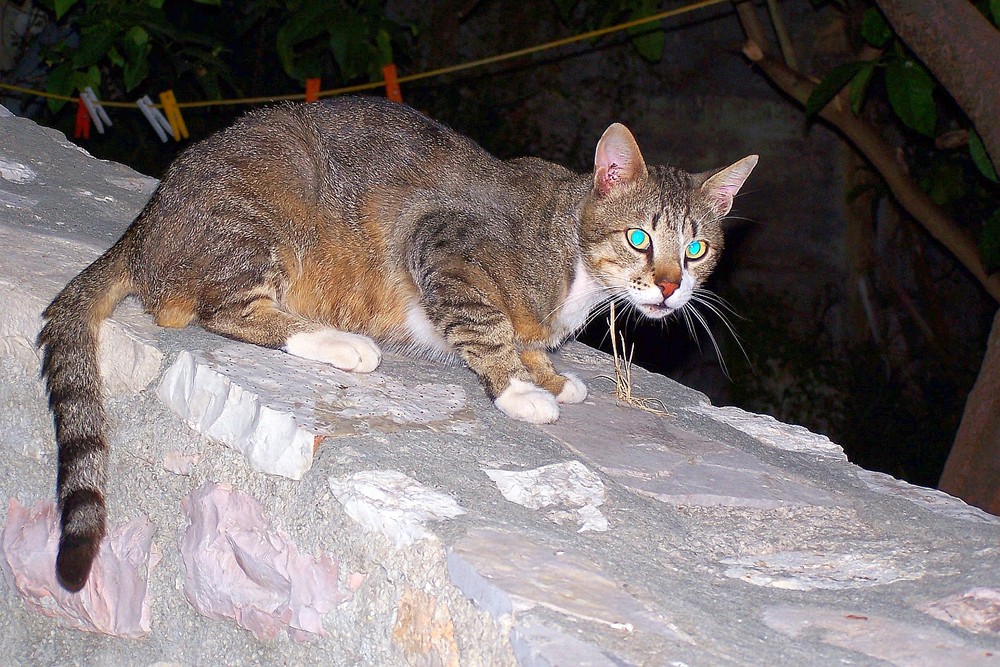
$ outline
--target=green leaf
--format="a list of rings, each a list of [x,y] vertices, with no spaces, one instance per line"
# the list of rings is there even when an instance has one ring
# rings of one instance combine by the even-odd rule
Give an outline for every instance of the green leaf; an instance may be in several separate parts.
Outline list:
[[[640,56],[648,62],[655,63],[661,60],[666,39],[666,34],[659,22],[651,22],[632,27],[627,31],[631,38],[632,44]],[[640,0],[629,16],[631,20],[641,19],[657,12],[659,8],[659,0]]]
[[[71,63],[67,61],[61,64],[50,71],[46,81],[45,88],[47,92],[58,95],[69,96],[73,94],[73,69]],[[51,99],[47,101],[50,110],[54,113],[59,111],[66,103],[66,101]]]
[[[96,64],[102,60],[113,47],[118,32],[107,25],[97,25],[81,30],[81,37],[79,46],[72,56],[73,66],[78,69],[86,68]]]
[[[871,67],[872,63],[865,61],[858,61],[843,64],[835,68],[815,87],[806,103],[805,109],[807,118],[811,119],[817,115],[837,94],[842,89],[860,72],[867,67]]]
[[[87,87],[92,87],[95,91],[99,90],[102,78],[100,70],[96,65],[88,68],[85,72],[77,71],[73,72],[73,82],[74,90],[81,91]]]
[[[380,61],[380,65],[384,66],[393,62],[393,53],[391,37],[388,31],[384,29],[380,29],[376,36],[376,43]]]
[[[164,5],[164,0],[147,0],[147,5],[157,10],[162,9],[163,3]]]
[[[990,0],[990,11],[994,25],[1000,28],[1000,0]]]
[[[118,67],[123,67],[125,63],[125,59],[118,50],[113,46],[107,53],[108,57],[112,64]]]
[[[636,30],[636,34],[632,38],[632,44],[641,57],[647,61],[653,63],[661,61],[666,35],[664,30],[657,28],[652,30],[647,26],[636,26],[643,31]]]
[[[982,234],[980,238],[979,247],[981,257],[984,269],[989,275],[1000,270],[1000,208],[992,214],[992,215],[984,224]]]
[[[57,20],[61,19],[78,0],[54,0],[54,8]]]
[[[129,38],[124,42],[126,61],[123,70],[123,81],[125,85],[126,91],[130,92],[140,84],[149,74],[149,55],[153,46],[148,42],[139,44]]]
[[[868,66],[863,68],[851,79],[850,96],[852,111],[856,114],[860,113],[868,86],[876,68],[876,63],[873,61],[868,63]]]
[[[905,57],[891,60],[886,71],[886,84],[889,101],[895,113],[907,126],[928,137],[934,137],[937,117],[933,94],[936,85],[934,79],[917,62]]]
[[[872,7],[865,11],[862,20],[861,31],[861,36],[867,43],[876,48],[882,48],[892,39],[893,33],[891,28],[883,16],[876,8]]]
[[[126,38],[138,46],[144,46],[149,40],[149,34],[142,26],[133,26],[126,34]]]
[[[981,138],[974,130],[970,130],[969,135],[969,151],[974,164],[983,175],[988,179],[994,182],[1000,182],[996,171],[986,151]]]
[[[221,0],[194,0],[194,2],[207,5],[216,6],[221,6]]]
[[[369,52],[366,40],[367,34],[367,28],[362,17],[356,14],[344,14],[339,21],[329,27],[329,44],[343,80],[352,80],[368,71]],[[389,55],[391,59],[391,45]],[[382,64],[388,64],[389,60]]]
[[[282,67],[289,76],[296,79],[303,79],[315,74],[305,71],[312,68],[300,67],[296,62],[295,47],[303,42],[314,38],[327,31],[327,26],[323,19],[328,17],[329,10],[325,3],[314,2],[296,10],[289,22],[279,29],[276,38],[276,47]],[[338,16],[333,25],[338,25],[341,19],[354,16],[350,14],[346,16]],[[290,11],[294,8],[290,5]]]

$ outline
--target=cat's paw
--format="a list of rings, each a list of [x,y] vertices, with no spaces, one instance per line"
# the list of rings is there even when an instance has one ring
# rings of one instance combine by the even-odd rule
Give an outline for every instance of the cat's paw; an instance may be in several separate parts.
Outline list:
[[[514,419],[538,424],[555,422],[559,415],[559,408],[555,397],[549,392],[531,383],[516,379],[512,379],[509,385],[494,401],[497,408]]]
[[[565,383],[562,389],[556,397],[557,402],[570,404],[579,403],[585,400],[588,394],[587,385],[579,378],[573,374],[567,373],[563,375]]]
[[[295,356],[331,364],[341,370],[357,372],[369,372],[377,368],[381,360],[381,350],[373,340],[365,336],[341,331],[329,328],[295,334],[288,338],[284,347],[285,351]]]

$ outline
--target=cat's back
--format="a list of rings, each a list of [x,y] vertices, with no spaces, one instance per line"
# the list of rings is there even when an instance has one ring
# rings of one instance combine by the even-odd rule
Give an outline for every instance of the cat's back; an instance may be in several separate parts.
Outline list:
[[[335,171],[344,170],[346,175],[370,185],[411,182],[432,187],[447,187],[452,180],[470,183],[496,172],[501,163],[471,140],[409,106],[374,97],[342,97],[312,105],[299,105],[316,128],[330,162],[329,167]]]
[[[331,185],[336,191],[345,185],[365,187],[392,182],[448,181],[450,175],[463,176],[462,180],[471,181],[496,171],[501,163],[469,139],[408,106],[376,97],[355,96],[335,98],[312,104],[285,103],[251,111],[226,128],[193,146],[176,160],[166,174],[165,183],[170,185],[245,182],[252,187],[267,190],[296,190],[302,187]]]

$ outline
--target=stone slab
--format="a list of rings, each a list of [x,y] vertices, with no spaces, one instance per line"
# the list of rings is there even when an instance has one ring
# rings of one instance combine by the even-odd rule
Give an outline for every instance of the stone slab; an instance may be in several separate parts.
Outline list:
[[[633,369],[636,393],[663,401],[668,415],[654,415],[614,402],[608,357],[573,343],[555,361],[587,381],[592,393],[584,404],[565,406],[558,423],[541,427],[512,422],[494,409],[466,368],[387,354],[377,372],[362,377],[197,331],[158,330],[134,304],[123,304],[103,331],[107,350],[135,349],[120,368],[121,387],[107,393],[111,444],[109,510],[113,533],[133,521],[148,521],[156,567],[141,571],[150,620],[121,619],[147,633],[141,641],[96,636],[36,611],[38,601],[5,579],[0,586],[0,654],[12,664],[140,665],[144,664],[521,665],[925,665],[960,658],[970,664],[991,664],[1000,651],[994,608],[1000,568],[1000,522],[948,496],[858,469],[826,438],[763,416],[711,406],[702,395],[660,376]],[[118,165],[94,160],[51,131],[0,113],[0,325],[0,495],[27,507],[53,500],[57,457],[33,347],[42,308],[68,279],[114,240],[149,195],[151,181]],[[191,552],[183,540],[195,521],[216,562],[240,561],[240,574],[264,583],[255,623],[192,603],[184,591]],[[335,596],[313,606],[290,574],[304,564],[326,563],[320,577]],[[223,522],[210,504],[197,518],[183,508],[202,489],[226,489],[239,500]],[[218,593],[247,592],[222,576]],[[230,541],[224,525],[250,526]],[[17,513],[5,510],[3,526],[16,526]]]

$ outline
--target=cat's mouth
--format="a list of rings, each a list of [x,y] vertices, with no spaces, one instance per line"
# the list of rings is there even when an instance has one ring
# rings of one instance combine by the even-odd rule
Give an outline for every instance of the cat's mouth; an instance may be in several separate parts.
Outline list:
[[[637,306],[644,315],[652,319],[659,319],[670,315],[675,309],[667,306],[661,303],[662,304],[637,304]]]

